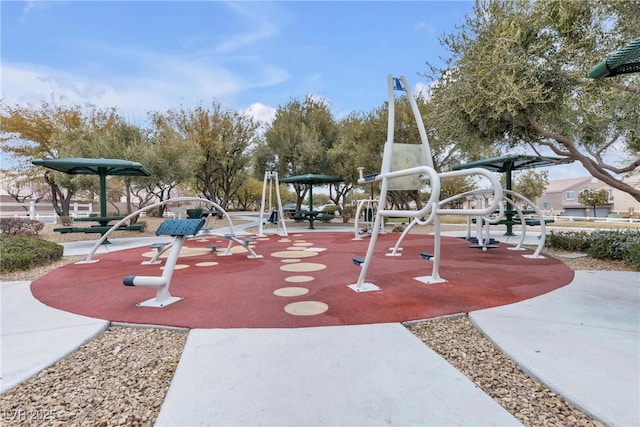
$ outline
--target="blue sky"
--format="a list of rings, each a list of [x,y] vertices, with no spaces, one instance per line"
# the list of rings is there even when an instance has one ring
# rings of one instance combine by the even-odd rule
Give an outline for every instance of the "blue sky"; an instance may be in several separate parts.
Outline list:
[[[259,107],[255,111],[267,114],[293,97],[301,99],[308,94],[328,99],[338,119],[353,111],[370,111],[386,101],[386,73],[404,74],[412,84],[427,83],[419,74],[426,71],[425,60],[436,61],[446,53],[439,43],[439,36],[454,29],[472,9],[472,3],[459,1],[363,2],[316,2],[108,1],[26,2],[2,2],[2,94],[9,103],[37,102],[55,95],[71,102],[88,102],[101,107],[115,106],[126,116],[141,120],[149,110],[160,110],[215,99],[226,107],[238,110]]]
[[[379,107],[386,99],[386,74],[405,75],[416,90],[430,82],[420,75],[427,71],[426,61],[437,63],[448,54],[438,40],[443,34],[452,32],[474,8],[472,1],[325,1],[313,2],[291,1],[272,2],[170,1],[1,1],[1,94],[7,104],[39,103],[53,96],[67,103],[114,107],[132,123],[144,122],[147,111],[160,111],[215,100],[226,108],[248,112],[259,119],[270,120],[277,107],[285,105],[290,99],[313,95],[328,100],[338,120],[353,111],[367,112]],[[553,175],[567,176],[556,167]],[[583,169],[577,176],[586,176]]]

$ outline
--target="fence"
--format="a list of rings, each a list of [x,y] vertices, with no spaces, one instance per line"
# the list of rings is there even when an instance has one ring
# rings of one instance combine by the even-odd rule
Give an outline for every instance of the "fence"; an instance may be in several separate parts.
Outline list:
[[[31,219],[39,220],[51,224],[59,223],[58,217],[50,202],[36,203],[32,201],[23,203],[11,202],[0,202],[0,217],[27,217]],[[92,204],[73,203],[70,207],[70,217],[88,217],[93,213]]]
[[[545,218],[552,219],[556,221],[587,221],[617,223],[640,223],[640,218],[632,218],[634,217],[624,218],[611,216],[603,217],[590,217],[568,216],[563,216],[555,215],[553,216],[545,216]]]

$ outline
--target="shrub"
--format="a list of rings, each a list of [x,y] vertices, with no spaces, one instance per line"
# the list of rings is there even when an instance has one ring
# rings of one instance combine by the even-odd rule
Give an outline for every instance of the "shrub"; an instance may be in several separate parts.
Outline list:
[[[11,235],[29,235],[36,236],[44,227],[44,223],[36,220],[32,220],[28,218],[14,217],[16,218],[4,218],[0,219],[0,229],[4,234]]]
[[[348,206],[343,206],[342,210],[342,214],[343,222],[346,223],[355,215],[356,208],[353,206],[346,205]]]
[[[36,266],[49,264],[62,258],[64,248],[60,245],[34,236],[18,235],[10,235],[0,234],[0,272],[8,272],[18,270],[27,270]]]
[[[335,215],[336,211],[338,210],[338,206],[326,206],[323,210],[324,213],[328,215]]]
[[[73,222],[72,218],[68,216],[61,216],[60,219],[62,225],[65,226],[71,226]]]
[[[619,230],[601,231],[597,230],[591,234],[591,244],[587,251],[590,257],[601,259],[623,260],[627,254],[628,244],[632,242],[634,238],[640,242],[640,233],[627,230]]]
[[[627,245],[627,253],[623,261],[630,263],[634,267],[636,271],[640,271],[640,240],[636,239]]]
[[[640,230],[596,230],[591,233],[571,231],[548,234],[545,242],[545,246],[553,248],[565,250],[586,252],[591,258],[601,259],[618,260],[631,264],[636,271],[640,271]]]
[[[552,232],[546,235],[545,246],[552,248],[560,249],[570,251],[578,251],[583,252],[587,250],[589,246],[590,236],[589,234],[583,231],[569,231],[556,233]]]

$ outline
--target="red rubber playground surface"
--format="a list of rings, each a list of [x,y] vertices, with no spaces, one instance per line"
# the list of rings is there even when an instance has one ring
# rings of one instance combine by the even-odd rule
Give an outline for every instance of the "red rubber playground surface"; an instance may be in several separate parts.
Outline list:
[[[68,264],[33,282],[31,287],[33,295],[44,304],[73,313],[116,322],[195,328],[286,328],[400,322],[473,311],[529,299],[569,284],[573,278],[573,272],[555,258],[529,259],[522,256],[533,252],[508,250],[505,244],[486,252],[471,248],[465,239],[443,237],[440,275],[448,282],[427,285],[412,278],[431,274],[432,263],[419,258],[419,252],[432,252],[433,236],[411,234],[404,240],[402,257],[388,257],[384,255],[400,234],[392,233],[380,235],[367,280],[381,287],[381,291],[357,293],[346,286],[357,281],[360,268],[351,263],[354,256],[364,257],[369,240],[353,240],[353,234],[341,232],[317,232],[255,238],[253,250],[264,258],[249,259],[245,248],[236,245],[231,256],[218,256],[206,246],[217,243],[224,249],[228,241],[220,238],[192,239],[186,241],[171,282],[171,295],[185,298],[164,308],[139,307],[135,304],[156,296],[155,289],[144,287],[124,287],[123,278],[128,275],[160,276],[162,265],[139,265],[155,253],[148,247],[123,250],[93,257],[101,261],[91,264]]]

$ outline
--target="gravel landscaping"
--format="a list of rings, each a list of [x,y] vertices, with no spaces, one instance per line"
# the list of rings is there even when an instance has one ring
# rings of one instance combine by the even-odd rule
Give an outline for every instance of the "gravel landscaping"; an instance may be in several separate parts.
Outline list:
[[[186,341],[187,331],[112,325],[109,329],[67,357],[18,386],[0,395],[0,408],[3,426],[34,425],[55,426],[150,426],[154,424]],[[411,332],[463,373],[526,426],[601,426],[541,384],[530,378],[476,330],[465,315],[419,322],[407,326]],[[623,264],[596,260],[585,257],[564,258],[562,252],[545,249],[545,253],[559,258],[574,270],[632,270]],[[1,280],[32,280],[61,265],[82,258],[77,257],[26,272],[18,272],[2,275]],[[151,226],[142,235],[151,234],[157,227]]]

